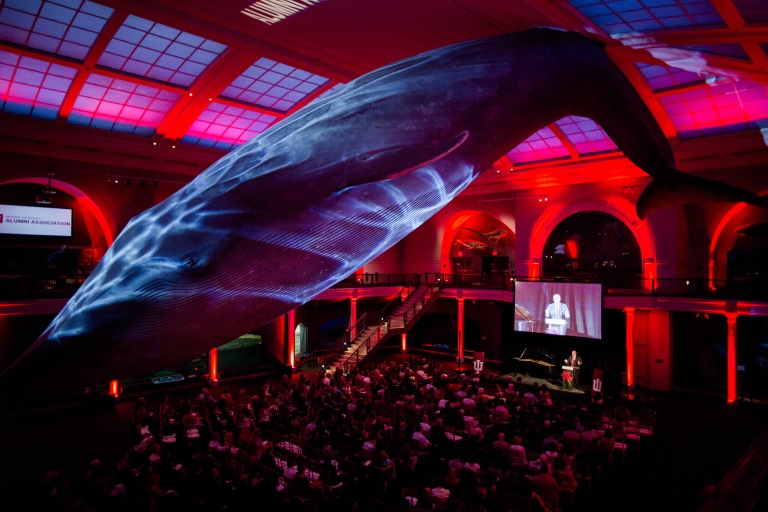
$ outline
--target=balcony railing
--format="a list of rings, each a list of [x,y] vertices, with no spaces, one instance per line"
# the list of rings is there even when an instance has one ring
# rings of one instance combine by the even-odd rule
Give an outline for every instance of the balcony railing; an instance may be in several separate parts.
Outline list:
[[[57,277],[57,278],[21,276],[14,276],[0,276],[0,300],[14,300],[25,299],[29,300],[42,299],[68,298],[72,296],[86,280],[88,276]]]
[[[768,279],[737,279],[733,280],[697,278],[672,278],[650,279],[629,275],[584,274],[565,276],[544,276],[533,278],[525,276],[424,273],[420,274],[388,274],[367,273],[352,275],[336,284],[333,288],[410,287],[417,280],[423,284],[440,282],[444,288],[478,289],[514,291],[514,281],[565,282],[580,282],[601,283],[607,295],[646,295],[676,297],[734,299],[768,301]],[[0,276],[0,300],[23,300],[70,298],[86,280],[86,276],[66,276],[55,278],[48,278],[24,276]]]

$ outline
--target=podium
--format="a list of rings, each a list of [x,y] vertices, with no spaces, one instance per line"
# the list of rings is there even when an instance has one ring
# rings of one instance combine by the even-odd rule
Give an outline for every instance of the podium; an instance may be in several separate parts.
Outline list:
[[[573,379],[573,375],[574,367],[572,366],[563,365],[561,368],[565,371],[566,371],[570,374],[572,379]],[[571,391],[573,386],[573,380],[571,380],[570,385],[571,386],[566,386],[566,382],[564,378],[563,380],[563,388],[564,390]]]
[[[566,319],[559,319],[545,318],[545,323],[547,326],[546,332],[553,334],[564,335],[565,333],[567,321]]]

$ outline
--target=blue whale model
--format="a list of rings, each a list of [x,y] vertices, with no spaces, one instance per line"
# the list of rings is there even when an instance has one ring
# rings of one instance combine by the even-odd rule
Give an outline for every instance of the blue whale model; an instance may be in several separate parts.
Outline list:
[[[666,203],[671,193],[694,193],[703,198],[761,203],[757,195],[683,174],[672,168],[673,156],[669,143],[632,85],[608,57],[599,43],[573,33],[539,29],[453,45],[418,55],[371,72],[307,106],[217,162],[173,196],[131,220],[90,277],[40,337],[4,375],[9,378],[37,382],[55,379],[76,386],[132,376],[181,363],[265,324],[299,306],[364,265],[407,235],[460,193],[482,171],[537,130],[567,115],[590,117],[600,124],[626,156],[655,179],[637,204],[641,214]]]

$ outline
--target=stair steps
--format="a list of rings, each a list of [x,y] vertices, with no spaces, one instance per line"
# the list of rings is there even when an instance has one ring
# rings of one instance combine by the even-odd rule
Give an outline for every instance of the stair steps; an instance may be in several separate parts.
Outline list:
[[[329,373],[334,373],[338,370],[343,370],[346,362],[349,371],[365,359],[369,352],[373,352],[375,348],[387,341],[389,332],[406,329],[414,320],[419,312],[423,309],[422,298],[426,292],[431,289],[427,287],[417,287],[413,291],[386,321],[378,325],[371,325],[362,330],[333,363],[328,369]],[[415,304],[406,323],[404,315]],[[365,343],[372,335],[376,336],[366,348]],[[380,333],[377,337],[374,333],[380,329]]]

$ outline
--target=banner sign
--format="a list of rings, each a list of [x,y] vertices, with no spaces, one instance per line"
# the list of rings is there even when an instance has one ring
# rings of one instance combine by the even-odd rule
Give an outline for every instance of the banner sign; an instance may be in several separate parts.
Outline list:
[[[11,205],[0,205],[0,234],[34,235],[43,236],[64,236],[68,237],[72,235],[72,209],[34,207]]]
[[[603,375],[604,373],[602,369],[595,368],[593,371],[592,383],[591,392],[591,397],[594,398],[596,392],[602,393],[603,381]]]
[[[484,361],[484,352],[473,352],[473,367],[476,372],[482,372]]]

